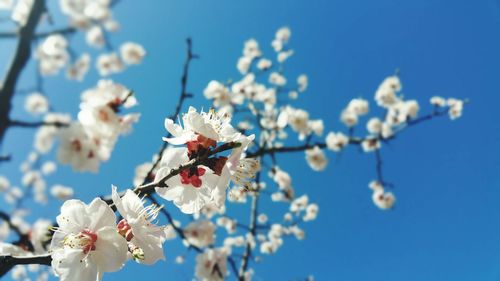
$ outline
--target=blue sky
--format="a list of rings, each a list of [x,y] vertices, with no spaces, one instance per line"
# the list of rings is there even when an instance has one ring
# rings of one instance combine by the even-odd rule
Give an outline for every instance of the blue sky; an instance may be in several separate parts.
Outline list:
[[[375,177],[375,156],[350,148],[337,158],[330,153],[330,164],[325,172],[315,174],[307,167],[302,153],[279,156],[281,167],[293,174],[296,192],[309,194],[310,199],[320,205],[320,214],[317,221],[305,225],[307,240],[288,239],[276,255],[263,257],[263,262],[255,266],[255,280],[299,280],[311,274],[318,280],[404,280],[415,281],[434,280],[500,280],[500,162],[499,158],[500,126],[498,120],[500,57],[500,2],[491,0],[477,1],[397,1],[277,0],[273,1],[187,0],[123,1],[116,7],[115,16],[122,25],[122,31],[112,36],[113,46],[127,40],[139,42],[149,51],[144,63],[112,78],[134,89],[140,102],[142,117],[133,134],[122,139],[117,146],[110,161],[103,165],[99,174],[73,174],[69,168],[63,166],[49,182],[74,186],[78,197],[88,202],[96,195],[109,193],[111,183],[123,187],[130,186],[135,166],[150,159],[161,143],[163,119],[173,111],[179,90],[182,65],[185,57],[185,37],[192,36],[195,50],[202,58],[193,62],[188,89],[196,95],[192,105],[208,108],[209,104],[201,95],[208,81],[240,77],[235,66],[245,39],[256,38],[268,55],[272,54],[269,44],[277,28],[288,25],[292,31],[291,45],[296,53],[287,64],[289,78],[305,72],[310,78],[310,87],[295,105],[309,110],[312,116],[324,119],[327,130],[345,130],[338,120],[339,112],[353,97],[363,97],[370,100],[382,79],[400,69],[405,97],[420,100],[423,113],[431,110],[427,103],[430,96],[439,95],[470,99],[462,118],[453,122],[445,118],[420,125],[401,134],[396,141],[382,149],[385,177],[396,185],[397,206],[392,212],[381,212],[373,206],[367,183]],[[173,264],[174,257],[185,252],[177,241],[165,244],[167,262],[148,267],[129,264],[119,273],[105,275],[106,280],[165,277],[174,280],[191,280],[194,266],[192,260],[181,266]],[[97,76],[94,70],[82,84],[65,81],[59,77],[46,79],[45,89],[56,109],[77,113],[80,91],[96,83]],[[14,154],[13,163],[0,165],[0,174],[8,175],[14,183],[19,176],[18,167],[30,145],[33,131],[11,129],[2,147],[2,152]],[[50,218],[56,216],[59,203],[54,201],[52,205],[38,208],[37,213]],[[4,41],[0,56],[3,68],[12,53],[12,45]],[[30,87],[33,82],[33,65],[25,70],[21,87]],[[233,208],[246,222],[245,205]],[[273,216],[279,215],[269,204],[261,209]],[[15,100],[16,108],[22,108],[23,96]],[[29,118],[20,109],[13,116]],[[82,39],[76,38],[76,50]]]

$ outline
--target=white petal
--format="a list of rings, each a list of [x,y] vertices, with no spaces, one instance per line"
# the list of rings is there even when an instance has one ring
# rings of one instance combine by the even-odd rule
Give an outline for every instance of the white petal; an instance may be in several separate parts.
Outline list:
[[[99,267],[99,271],[104,272],[113,272],[119,270],[123,265],[127,259],[127,255],[128,251],[127,241],[118,233],[114,227],[104,227],[96,233],[98,237],[96,244],[96,250],[91,252],[90,256],[92,260],[96,262]]]
[[[144,253],[144,259],[139,263],[150,265],[154,263],[159,260],[166,260],[164,255],[162,246],[162,242],[160,238],[152,234],[147,234],[145,235],[135,236],[131,242],[142,249]]]
[[[61,281],[96,281],[98,274],[98,268],[97,264],[90,263],[88,259],[84,259],[85,256],[81,250],[75,249],[60,249],[52,252],[52,267],[57,275],[59,276]]]
[[[89,226],[89,230],[97,231],[102,228],[109,226],[116,227],[116,217],[114,213],[110,207],[100,198],[95,198],[90,204],[87,209],[87,214],[92,220]]]
[[[74,233],[78,233],[83,229],[89,226],[90,222],[90,218],[87,214],[86,209],[86,205],[82,201],[73,199],[65,201],[61,209],[61,213],[56,219],[60,229],[61,229],[65,232]]]

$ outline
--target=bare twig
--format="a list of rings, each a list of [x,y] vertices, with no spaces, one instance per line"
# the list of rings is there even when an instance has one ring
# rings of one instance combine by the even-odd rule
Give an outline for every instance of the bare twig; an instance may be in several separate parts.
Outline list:
[[[186,38],[187,46],[187,55],[186,59],[184,63],[183,72],[181,79],[181,92],[179,96],[179,99],[174,112],[169,118],[174,119],[179,115],[184,103],[187,98],[193,97],[193,95],[187,92],[187,84],[189,76],[189,71],[190,65],[192,60],[200,57],[192,52],[192,42],[191,38]],[[158,166],[165,151],[168,146],[168,142],[163,142],[162,146],[157,153],[158,157],[151,168],[146,175],[147,175],[144,180],[142,184],[150,183],[153,172]],[[171,136],[170,132],[167,137]]]
[[[257,224],[258,208],[259,192],[253,193],[251,208],[250,211],[250,226],[249,233],[255,237],[257,233]],[[245,250],[241,263],[238,276],[238,280],[243,281],[245,280],[245,273],[247,270],[249,264],[249,260],[252,255],[252,246],[250,242],[247,243]],[[260,173],[257,173],[255,182],[259,185],[260,179]]]

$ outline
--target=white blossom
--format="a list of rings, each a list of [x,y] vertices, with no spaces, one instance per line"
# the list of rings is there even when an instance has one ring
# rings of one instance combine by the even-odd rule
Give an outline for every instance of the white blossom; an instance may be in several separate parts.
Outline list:
[[[253,59],[251,57],[241,56],[237,63],[237,68],[241,74],[246,74],[248,73]]]
[[[56,163],[52,161],[48,161],[44,163],[43,164],[41,170],[44,175],[48,175],[52,174],[56,171],[57,167]]]
[[[368,132],[375,135],[379,134],[382,130],[382,122],[379,118],[375,117],[372,117],[367,123],[367,128]]]
[[[103,21],[109,19],[111,15],[109,8],[112,1],[106,0],[61,0],[60,3],[61,9],[64,14],[70,17],[73,23],[78,26],[84,25],[93,21]]]
[[[51,244],[52,267],[55,273],[62,281],[69,280],[73,280],[77,275],[79,280],[85,281],[86,280],[90,281],[101,280],[103,272],[113,272],[119,270],[123,265],[127,258],[127,241],[116,231],[116,218],[110,207],[103,200],[96,198],[88,205],[78,200],[69,200],[65,202],[61,208],[61,213],[57,218],[58,227],[53,236]]]
[[[262,58],[257,62],[257,68],[261,70],[266,70],[272,67],[272,61],[268,59]]]
[[[26,98],[25,103],[25,110],[30,113],[34,115],[38,115],[46,113],[49,109],[49,103],[46,97],[40,93],[37,92],[33,92],[35,93],[32,93]]]
[[[202,281],[220,281],[224,280],[227,274],[227,257],[229,253],[224,249],[208,249],[203,252],[196,257],[196,265],[195,274],[198,279]]]
[[[326,142],[327,148],[333,151],[339,151],[343,149],[349,142],[349,138],[347,136],[340,132],[336,133],[332,132],[328,132],[326,139]]]
[[[258,42],[254,39],[249,39],[244,43],[243,56],[252,59],[259,57],[262,55]]]
[[[303,92],[307,89],[308,85],[308,76],[304,74],[302,74],[297,78],[298,90],[299,92]]]
[[[104,33],[101,27],[97,25],[95,25],[91,27],[86,31],[86,40],[87,44],[93,47],[98,48],[102,48],[105,44],[106,43]]]
[[[390,209],[392,208],[395,203],[396,199],[393,193],[391,192],[386,192],[382,189],[383,190],[375,190],[373,193],[372,199],[375,205],[381,209],[385,210]]]
[[[49,36],[37,47],[36,51],[35,56],[38,60],[38,66],[39,70],[42,75],[55,75],[66,65],[69,60],[69,54],[67,50],[68,43],[65,37],[59,34],[54,34]]]
[[[150,265],[155,263],[156,261],[165,259],[163,251],[162,245],[166,238],[165,226],[159,226],[154,222],[158,215],[161,208],[155,205],[144,207],[145,199],[141,200],[138,195],[131,190],[127,190],[121,199],[115,186],[112,186],[112,199],[117,209],[123,218],[118,224],[118,232],[127,240],[129,244],[128,248],[134,258],[137,262]]]
[[[192,169],[185,169],[178,175],[172,177],[166,181],[167,188],[156,187],[156,192],[163,198],[174,203],[182,212],[190,214],[199,212],[203,206],[209,203],[216,203],[214,200],[214,194],[218,180],[218,176],[208,167],[201,165]],[[166,151],[162,160],[165,164],[157,172],[155,181],[159,180],[166,176],[170,171],[189,161],[187,150],[186,148],[173,148]]]
[[[119,57],[116,53],[110,53],[106,54],[101,54],[97,59],[96,66],[98,71],[101,76],[106,76],[123,71],[124,67],[123,63]]]
[[[146,54],[146,52],[144,48],[140,45],[136,43],[131,42],[127,42],[123,44],[122,44],[120,48],[120,56],[124,63],[131,65],[140,64]]]
[[[90,64],[91,59],[89,54],[85,53],[84,53],[71,65],[67,68],[66,76],[70,79],[78,81],[82,81],[89,70]]]
[[[0,175],[0,192],[4,192],[7,191],[10,186],[10,181],[4,176]]]
[[[37,152],[45,154],[50,151],[53,146],[54,140],[56,136],[61,129],[54,126],[41,126],[35,135],[34,146]],[[68,114],[54,113],[47,113],[44,117],[44,122],[51,123],[56,122],[69,124],[71,122],[71,118]]]
[[[375,94],[375,99],[378,105],[386,108],[392,106],[400,100],[397,94],[402,88],[402,86],[398,76],[389,76],[381,83]]]
[[[66,200],[72,198],[74,193],[73,188],[61,185],[54,185],[53,187],[52,185],[50,192],[53,197],[58,199],[61,200]]]
[[[308,205],[305,211],[307,211],[306,212],[303,218],[304,221],[310,221],[315,220],[318,214],[319,210],[319,209],[318,205],[313,203]]]
[[[207,220],[198,220],[200,221],[195,221],[189,224],[184,230],[184,234],[189,244],[195,246],[199,248],[203,248],[208,246],[214,243],[215,235],[215,225],[211,221]]]
[[[1,0],[0,3],[0,10],[10,10],[12,8],[13,4],[13,0]]]
[[[305,151],[306,155],[306,159],[310,167],[315,171],[321,171],[325,169],[328,163],[328,159],[327,159],[325,154],[322,149],[320,149],[317,145],[313,148]]]
[[[32,8],[34,1],[35,0],[19,0],[13,8],[11,16],[12,20],[21,26],[25,25],[28,19],[29,14]]]
[[[276,33],[275,38],[271,44],[275,51],[278,52],[282,51],[282,50],[284,46],[289,40],[291,36],[291,32],[289,28],[287,27],[281,27]]]
[[[365,100],[361,98],[355,98],[350,101],[346,109],[346,110],[351,111],[355,114],[359,116],[362,116],[367,114],[369,110],[369,106],[368,101]]]
[[[447,101],[443,97],[437,96],[433,96],[432,98],[431,96],[430,103],[433,105],[439,107],[443,107],[447,105]]]
[[[454,120],[462,116],[463,107],[464,101],[452,98],[451,98],[447,100],[447,105],[449,106],[449,110],[448,112],[451,120]]]
[[[341,114],[341,118],[340,119],[347,127],[351,127],[355,126],[358,122],[358,116],[354,111],[348,110],[343,110]]]
[[[279,52],[277,56],[277,60],[279,63],[283,63],[284,62],[295,53],[294,52],[293,50],[286,50],[288,51],[283,51]]]
[[[370,137],[362,141],[361,145],[364,152],[371,152],[380,149],[381,145],[381,143],[378,139]]]
[[[51,237],[50,233],[50,229],[52,226],[52,221],[44,219],[38,219],[33,225],[31,230],[30,233],[30,240],[35,249],[35,253],[43,254],[45,251],[45,247],[44,245],[49,241]]]

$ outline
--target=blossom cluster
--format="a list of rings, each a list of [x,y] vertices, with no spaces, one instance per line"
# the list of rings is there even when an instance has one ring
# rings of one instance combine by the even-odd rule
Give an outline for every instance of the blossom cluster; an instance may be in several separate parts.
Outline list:
[[[64,201],[54,227],[52,221],[41,219],[30,225],[24,218],[28,213],[17,210],[0,227],[0,242],[10,237],[13,225],[20,236],[28,238],[29,243],[0,243],[0,254],[24,257],[49,254],[53,273],[62,280],[101,280],[104,273],[121,270],[129,259],[148,266],[165,259],[165,242],[179,237],[186,248],[197,252],[194,274],[198,280],[223,280],[232,274],[240,280],[251,280],[255,273],[251,265],[261,260],[263,255],[277,254],[288,238],[305,239],[306,235],[303,224],[316,220],[320,207],[299,187],[287,171],[287,164],[279,162],[278,153],[299,151],[304,153],[305,161],[314,172],[324,171],[329,163],[327,152],[340,153],[350,146],[357,146],[365,153],[375,153],[379,162],[381,148],[403,130],[421,121],[447,115],[453,120],[461,116],[465,99],[431,97],[432,111],[426,115],[420,114],[420,104],[415,100],[407,100],[402,94],[402,84],[398,75],[388,76],[374,91],[374,103],[382,109],[382,117],[370,117],[370,101],[360,97],[350,100],[340,114],[340,121],[347,127],[346,132],[327,131],[324,120],[293,104],[309,88],[309,78],[305,73],[292,78],[287,77],[286,62],[294,56],[294,50],[289,47],[292,34],[289,28],[281,27],[268,47],[275,53],[267,57],[256,38],[247,40],[235,66],[241,79],[208,82],[203,94],[213,107],[205,112],[190,106],[184,114],[164,119],[165,135],[161,152],[153,156],[151,161],[137,166],[133,181],[135,187],[120,193],[114,185],[109,198],[97,197],[88,204],[76,199],[72,188],[57,184],[49,189],[52,196]],[[47,202],[45,178],[56,172],[56,164],[52,161],[42,161],[58,140],[57,163],[70,165],[75,171],[96,172],[102,162],[108,161],[119,137],[128,132],[139,119],[139,114],[121,112],[137,104],[134,94],[127,87],[109,80],[100,80],[96,86],[83,92],[77,118],[53,111],[47,97],[40,91],[27,95],[24,108],[32,115],[43,118],[43,124],[35,134],[34,151],[22,165],[22,184],[34,192],[34,199],[40,203]],[[115,31],[118,26],[111,14],[112,1],[61,0],[61,11],[70,18],[71,26],[86,33],[87,44],[96,48],[110,48],[106,33]],[[39,72],[43,75],[55,75],[72,60],[68,40],[59,33],[46,37],[36,50]],[[98,72],[103,76],[122,71],[124,64],[139,64],[146,53],[140,45],[130,43],[122,45],[119,53],[101,54],[97,61]],[[397,201],[381,171],[377,169],[377,177],[369,185],[374,205],[383,210],[390,210]],[[83,54],[66,69],[68,77],[81,81],[89,69],[90,56]],[[19,205],[25,195],[22,189],[11,185],[7,178],[0,176],[0,190],[13,205]],[[12,16],[22,26],[25,22],[20,4],[24,3],[29,11],[30,0],[19,0],[13,10]],[[238,218],[234,207],[238,204],[249,207],[250,221]],[[170,209],[178,210],[191,219],[187,224],[173,218]],[[27,278],[25,267],[17,266],[12,273],[15,280]],[[34,267],[40,278],[48,278],[49,271]],[[185,260],[185,254],[180,254],[174,260],[181,265]],[[160,226],[160,214],[164,214],[168,222]],[[366,132],[355,131],[360,124],[364,124]],[[235,265],[237,259],[241,262],[238,270]]]
[[[59,122],[61,126],[42,126],[36,134],[34,146],[38,153],[46,153],[50,151],[57,136],[60,142],[57,156],[60,163],[71,165],[75,171],[97,171],[101,162],[108,160],[110,156],[118,137],[130,131],[132,124],[138,121],[140,115],[136,113],[121,115],[120,111],[122,107],[127,108],[133,107],[137,102],[131,91],[124,86],[109,80],[100,80],[96,87],[84,91],[81,96],[80,110],[77,120],[72,120],[68,115],[56,113],[48,113],[43,117],[46,123]],[[28,108],[32,96],[28,96],[26,106]]]

